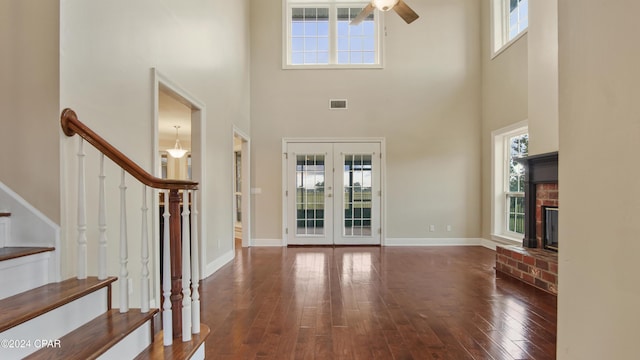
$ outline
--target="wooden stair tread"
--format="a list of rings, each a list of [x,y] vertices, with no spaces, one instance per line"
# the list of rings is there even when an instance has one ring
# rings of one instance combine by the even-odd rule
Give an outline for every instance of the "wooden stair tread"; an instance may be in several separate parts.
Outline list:
[[[86,279],[81,280],[73,278],[57,283],[47,284],[19,294],[0,300],[0,332],[4,331],[34,318],[49,311],[82,297],[88,294],[108,286],[118,279],[115,277],[110,277],[104,280],[99,280],[95,277],[89,277]]]
[[[44,348],[26,357],[25,359],[94,359],[103,354],[108,350],[146,322],[152,319],[159,310],[153,309],[146,313],[141,313],[139,309],[131,309],[125,313],[120,313],[118,309],[111,309],[88,323],[60,338],[60,347]]]
[[[0,217],[10,217],[11,215],[11,213],[7,212],[0,212]]]
[[[184,343],[180,338],[174,339],[172,345],[165,347],[163,344],[163,331],[158,332],[155,336],[153,343],[139,354],[134,360],[143,360],[148,359],[157,360],[161,359],[166,360],[176,359],[174,360],[190,359],[202,344],[204,343],[210,332],[210,328],[206,324],[201,324],[199,334],[192,334],[192,340]]]
[[[5,247],[0,249],[0,261],[4,261],[16,258],[32,255],[45,252],[53,251],[56,249],[52,247]]]

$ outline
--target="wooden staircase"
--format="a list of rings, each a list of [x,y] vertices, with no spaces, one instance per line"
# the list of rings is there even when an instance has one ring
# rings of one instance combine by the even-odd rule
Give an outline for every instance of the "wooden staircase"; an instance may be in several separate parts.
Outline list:
[[[152,345],[155,334],[153,317],[159,312],[156,308],[143,313],[138,309],[131,309],[123,314],[111,308],[111,285],[118,280],[115,276],[100,280],[96,276],[83,279],[74,278],[34,287],[25,291],[0,299],[0,359],[94,359],[99,357],[107,359],[125,359],[137,357],[148,347]],[[12,288],[30,286],[28,281],[24,286],[22,279],[13,275],[16,271],[30,273],[34,267],[36,271],[43,271],[39,260],[43,254],[48,255],[56,250],[52,247],[28,247],[6,246],[0,248],[0,276],[4,287]],[[10,213],[2,213],[4,224],[8,226],[11,222]],[[5,240],[12,240],[9,233]],[[153,357],[154,353],[145,352]],[[14,292],[5,290],[5,294]]]
[[[191,359],[202,346],[210,330],[206,325],[201,325],[201,331],[188,342],[176,342],[170,347],[165,347],[162,342],[163,335],[162,331],[155,331],[154,319],[158,314],[158,309],[152,309],[144,314],[138,309],[131,309],[125,313],[120,313],[118,309],[111,309],[111,286],[118,278],[110,277],[102,281],[93,276],[83,280],[69,279],[59,283],[52,283],[0,300],[0,337],[3,341],[0,350],[0,359],[97,359]],[[5,254],[3,261],[9,257],[5,253],[13,252],[11,248],[5,248],[0,251]],[[24,254],[25,250],[20,250],[19,254]],[[105,311],[96,316],[96,312]]]
[[[79,121],[73,111],[66,109],[61,116],[62,131],[68,136],[80,135],[79,157],[77,239],[60,240],[60,226],[53,223],[0,182],[0,342],[0,359],[204,359],[204,343],[211,330],[200,322],[198,243],[196,193],[198,182],[160,179],[152,176]],[[141,248],[140,308],[129,309],[130,280],[128,268],[126,222],[126,197],[125,172],[143,185],[142,224],[142,237],[135,245]],[[100,197],[98,204],[99,219],[97,228],[99,233],[97,262],[97,276],[88,275],[85,179],[83,141],[94,146],[100,153]],[[162,262],[162,296],[152,301],[162,306],[162,310],[150,308],[151,302],[147,213],[147,189],[155,196],[162,192],[170,205],[165,207],[162,247],[163,258],[155,260]],[[106,156],[121,168],[120,200],[121,205],[119,246],[120,250],[119,265],[119,277],[108,276],[106,207],[104,160]],[[62,244],[66,254],[75,242],[77,256],[76,263],[77,277],[60,281]],[[112,287],[116,283],[118,287],[119,298],[113,298],[120,308],[112,308]],[[43,231],[54,240],[41,240]],[[18,213],[14,222],[13,211]]]

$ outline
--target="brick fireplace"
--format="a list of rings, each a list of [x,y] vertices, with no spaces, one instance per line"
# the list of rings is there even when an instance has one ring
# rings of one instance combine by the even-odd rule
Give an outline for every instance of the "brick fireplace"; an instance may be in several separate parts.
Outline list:
[[[543,206],[558,206],[558,152],[532,156],[522,159],[522,162],[525,167],[525,198],[524,202],[525,210],[525,232],[523,242],[523,247],[532,248],[543,248],[542,236],[544,233],[542,225],[543,221],[543,214],[542,210]]]
[[[545,216],[548,210],[553,209],[554,211],[558,211],[558,182],[554,183],[544,183],[536,185],[536,200],[535,198],[536,206],[535,216],[536,236],[536,248],[544,248],[557,251],[558,247],[553,248],[545,245],[545,226],[547,222],[549,222]]]
[[[555,211],[555,219],[557,219],[559,204],[558,169],[558,152],[532,156],[522,159],[521,163],[525,166],[525,232],[522,246],[497,246],[496,261],[496,272],[507,275],[552,294],[557,294],[557,285],[558,269],[557,252],[559,248],[556,235],[555,243],[545,247],[545,235],[552,233],[557,234],[557,223],[553,223],[552,231],[546,230],[546,214],[550,211]]]

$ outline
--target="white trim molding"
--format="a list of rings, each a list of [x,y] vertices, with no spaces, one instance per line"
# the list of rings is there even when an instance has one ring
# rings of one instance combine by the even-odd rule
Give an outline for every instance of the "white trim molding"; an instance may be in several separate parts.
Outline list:
[[[206,265],[205,269],[205,273],[203,275],[202,280],[210,276],[216,272],[221,268],[230,262],[235,258],[235,252],[232,250],[224,254],[219,257],[212,262]]]
[[[400,247],[423,246],[476,246],[480,245],[480,238],[387,238],[384,245],[391,247]]]
[[[286,246],[285,241],[282,239],[252,239],[253,241],[252,247],[281,247]]]
[[[494,251],[498,245],[514,245],[503,242],[481,238],[387,238],[382,247],[432,247],[441,246],[481,246]],[[286,247],[284,239],[253,239],[254,242],[253,247]]]
[[[388,238],[383,246],[394,247],[410,247],[414,246],[419,247],[444,246],[481,246],[495,251],[497,245],[502,245],[502,243],[482,238]]]

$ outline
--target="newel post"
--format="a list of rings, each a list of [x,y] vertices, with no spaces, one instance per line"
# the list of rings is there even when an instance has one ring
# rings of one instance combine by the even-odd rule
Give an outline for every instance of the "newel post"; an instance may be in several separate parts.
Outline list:
[[[169,193],[170,232],[171,274],[171,294],[173,329],[173,338],[182,338],[182,302],[183,298],[182,291],[182,254],[181,225],[180,196],[178,190],[172,188]]]

